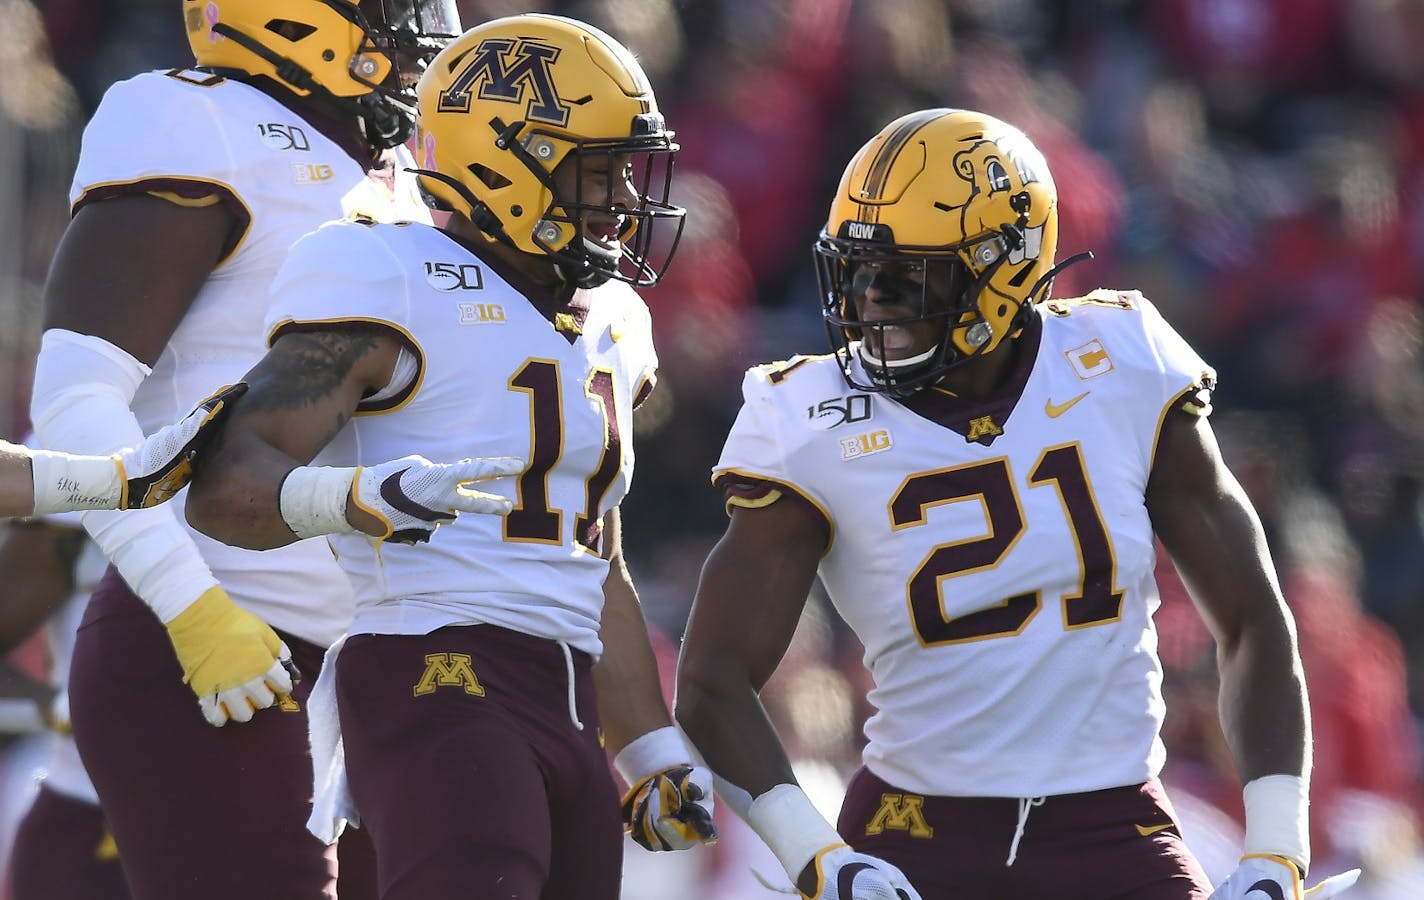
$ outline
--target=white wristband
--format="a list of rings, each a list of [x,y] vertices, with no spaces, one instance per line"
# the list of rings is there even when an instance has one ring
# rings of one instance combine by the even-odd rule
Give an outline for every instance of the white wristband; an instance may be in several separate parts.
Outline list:
[[[830,846],[846,844],[844,839],[815,807],[809,798],[797,784],[778,784],[752,801],[746,821],[775,854],[793,883],[819,852]]]
[[[1243,847],[1245,855],[1266,854],[1287,858],[1297,863],[1303,873],[1309,868],[1310,846],[1308,821],[1309,787],[1307,780],[1295,775],[1277,774],[1260,777],[1246,784],[1243,789],[1246,829]]]
[[[280,512],[285,522],[296,536],[304,539],[323,535],[359,532],[349,522],[346,515],[347,502],[354,488],[354,480],[360,471],[359,467],[349,468],[302,466],[290,471],[282,482],[279,494]]]
[[[673,766],[690,764],[694,761],[686,743],[676,726],[668,725],[645,733],[628,744],[615,755],[614,766],[630,788],[645,777]]]
[[[105,456],[78,456],[57,451],[33,450],[30,455],[34,489],[35,515],[44,515],[72,510],[113,509],[118,505],[122,497],[124,485],[119,465],[114,458]]]

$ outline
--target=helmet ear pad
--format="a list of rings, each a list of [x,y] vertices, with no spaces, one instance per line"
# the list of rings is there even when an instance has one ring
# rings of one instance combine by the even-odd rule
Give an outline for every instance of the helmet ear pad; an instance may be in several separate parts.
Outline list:
[[[672,161],[678,147],[664,123],[645,73],[631,53],[614,39],[582,23],[554,15],[528,14],[492,20],[466,32],[434,59],[418,85],[418,135],[423,186],[434,198],[467,217],[488,234],[527,254],[549,257],[567,277],[581,283],[616,278],[638,284],[654,284],[671,257],[671,248],[658,266],[648,260],[653,225],[660,220],[675,220],[674,249],[686,211],[670,203]],[[664,173],[625,190],[623,186],[629,166],[634,173]],[[590,224],[609,225],[615,232],[600,242]]]

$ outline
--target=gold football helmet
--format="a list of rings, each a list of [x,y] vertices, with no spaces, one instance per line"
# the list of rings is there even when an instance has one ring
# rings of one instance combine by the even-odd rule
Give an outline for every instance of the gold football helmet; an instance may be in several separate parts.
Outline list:
[[[633,55],[614,38],[584,23],[555,15],[527,14],[497,19],[470,29],[434,58],[417,88],[417,173],[431,203],[465,215],[486,234],[525,253],[550,256],[567,279],[583,287],[614,278],[645,287],[658,281],[680,239],[685,210],[668,202],[676,144],[661,115],[647,77]],[[617,240],[602,243],[586,238],[583,225],[590,216],[616,222]],[[553,172],[564,163],[577,167],[575,196],[561,196]],[[627,176],[636,191],[636,207],[614,199],[614,183]],[[607,171],[607,188],[586,196],[585,171]],[[654,245],[654,225],[666,219],[676,224],[671,237]],[[662,260],[656,265],[648,259],[655,246]]]
[[[855,155],[844,172],[815,250],[825,324],[847,381],[859,389],[907,394],[938,380],[949,369],[990,351],[1021,328],[1027,309],[1051,287],[1057,241],[1057,191],[1043,156],[1021,131],[991,116],[966,110],[930,109],[907,115],[890,123]],[[866,287],[856,282],[857,269],[886,265],[921,266],[924,275],[912,283],[930,285],[929,267],[949,266],[952,298],[947,303],[921,288],[918,315],[870,323],[859,322],[853,295]],[[906,325],[928,320],[943,321],[945,331],[937,347],[907,360],[877,359],[862,339],[867,329]],[[855,376],[852,349],[857,351],[869,381]]]
[[[371,145],[380,149],[404,143],[413,128],[414,83],[426,63],[461,30],[454,0],[183,0],[185,28],[198,66],[217,69],[233,69],[274,79],[302,97],[316,93],[333,99],[361,119]]]

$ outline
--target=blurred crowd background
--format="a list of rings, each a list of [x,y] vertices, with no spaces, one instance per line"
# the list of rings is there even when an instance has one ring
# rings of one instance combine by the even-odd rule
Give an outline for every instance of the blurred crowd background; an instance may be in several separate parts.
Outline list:
[[[671,672],[701,561],[724,527],[724,511],[707,478],[739,403],[741,373],[752,363],[826,349],[809,250],[841,171],[854,150],[895,116],[925,106],[967,106],[1020,125],[1045,153],[1061,193],[1060,258],[1088,249],[1096,256],[1063,272],[1054,293],[1069,297],[1098,286],[1141,289],[1220,372],[1214,421],[1228,458],[1263,517],[1300,634],[1315,720],[1314,835],[1317,875],[1363,864],[1362,898],[1424,898],[1420,735],[1424,735],[1424,496],[1424,3],[1419,0],[588,0],[581,2],[461,0],[464,23],[526,10],[568,13],[607,30],[638,53],[682,142],[675,195],[690,211],[684,240],[667,280],[648,292],[663,366],[658,390],[637,416],[638,473],[624,512],[628,557]],[[84,122],[110,83],[141,71],[191,62],[175,0],[0,0],[0,386],[0,437],[23,435],[45,269],[67,218],[66,195]],[[1168,770],[1187,837],[1215,875],[1233,868],[1240,841],[1241,796],[1216,723],[1213,644],[1164,558],[1159,626],[1166,673]],[[804,780],[832,815],[858,756],[866,679],[857,643],[820,597],[813,597],[794,645],[766,693]],[[787,886],[773,858],[730,816],[719,813],[725,839],[710,852],[627,856],[626,897],[716,900],[781,896]],[[9,807],[24,788],[23,772],[0,783]]]

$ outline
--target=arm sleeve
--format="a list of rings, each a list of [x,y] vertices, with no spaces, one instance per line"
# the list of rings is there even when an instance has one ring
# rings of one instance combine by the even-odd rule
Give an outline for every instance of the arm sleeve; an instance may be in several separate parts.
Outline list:
[[[43,335],[36,368],[30,412],[38,442],[43,448],[103,456],[143,441],[144,434],[129,406],[135,392],[150,370],[116,346],[100,338],[52,328]],[[178,520],[170,504],[134,512],[94,511],[83,514],[83,525],[139,597],[167,624],[206,590],[218,584],[185,527]]]

